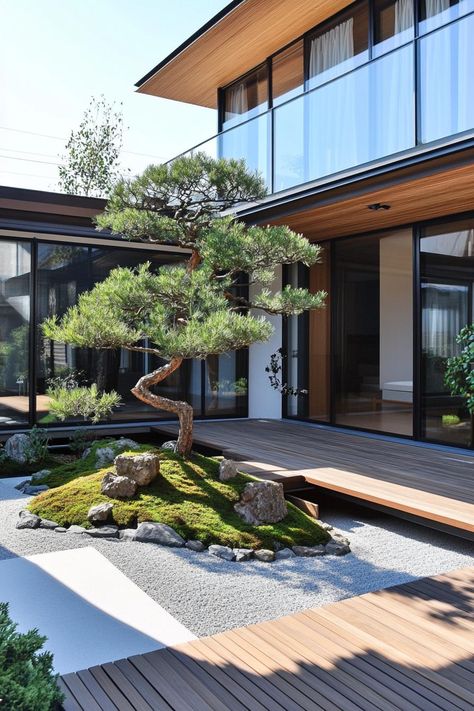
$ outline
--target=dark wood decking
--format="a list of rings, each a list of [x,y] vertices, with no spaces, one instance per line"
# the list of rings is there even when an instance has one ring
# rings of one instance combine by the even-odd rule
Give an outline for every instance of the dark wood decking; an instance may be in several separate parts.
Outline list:
[[[60,683],[66,695],[64,711],[210,711],[300,711],[341,711],[393,710],[456,711],[474,709],[474,567],[413,582],[267,622],[256,624],[177,646],[99,666],[80,672],[63,676]]]
[[[474,457],[446,449],[422,447],[400,441],[387,441],[288,421],[266,420],[199,421],[195,425],[195,441],[222,450],[224,455],[241,460],[242,469],[262,477],[281,478],[300,476],[307,482],[331,491],[390,509],[394,514],[401,512],[435,524],[448,526],[470,535],[474,533]],[[154,428],[158,431],[175,434],[177,425],[164,425]]]

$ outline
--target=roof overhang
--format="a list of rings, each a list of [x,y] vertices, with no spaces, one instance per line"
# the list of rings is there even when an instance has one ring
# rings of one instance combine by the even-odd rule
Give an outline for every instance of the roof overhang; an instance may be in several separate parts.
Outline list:
[[[140,80],[136,84],[139,92],[211,108],[217,108],[217,89],[225,86],[316,25],[351,4],[352,0],[270,0],[234,0]]]

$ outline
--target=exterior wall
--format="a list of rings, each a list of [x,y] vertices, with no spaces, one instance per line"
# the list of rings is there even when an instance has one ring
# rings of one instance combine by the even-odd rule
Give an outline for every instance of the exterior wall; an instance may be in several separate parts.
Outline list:
[[[269,341],[252,345],[249,350],[249,388],[248,417],[253,418],[281,419],[282,414],[282,398],[280,392],[271,388],[265,368],[269,363],[271,355],[282,346],[282,316],[267,316],[273,325],[275,330]],[[274,291],[280,289],[282,285],[282,270],[279,266],[276,278],[271,287]],[[249,295],[252,297],[252,287]]]

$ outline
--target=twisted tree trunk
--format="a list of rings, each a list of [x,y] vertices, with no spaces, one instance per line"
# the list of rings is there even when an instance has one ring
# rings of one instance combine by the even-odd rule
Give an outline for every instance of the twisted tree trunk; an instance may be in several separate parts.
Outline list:
[[[179,417],[179,431],[176,451],[183,457],[187,457],[191,452],[193,436],[193,407],[186,402],[182,401],[176,401],[151,392],[150,387],[161,382],[181,366],[183,358],[171,358],[170,362],[154,371],[141,377],[131,391],[137,398],[149,405],[156,408],[171,412]]]

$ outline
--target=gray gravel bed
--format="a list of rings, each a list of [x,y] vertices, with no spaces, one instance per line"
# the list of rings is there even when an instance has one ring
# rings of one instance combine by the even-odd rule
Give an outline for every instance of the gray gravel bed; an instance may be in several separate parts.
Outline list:
[[[323,507],[323,518],[348,535],[353,552],[345,557],[295,558],[270,564],[257,562],[233,563],[183,549],[168,549],[153,544],[94,539],[85,536],[44,530],[17,530],[15,526],[19,512],[30,499],[13,491],[11,484],[0,481],[0,560],[14,557],[87,546],[93,546],[155,600],[198,636],[213,634],[230,628],[270,619],[421,577],[472,565],[474,560],[474,545],[461,539],[377,513],[343,504],[328,504]],[[1,565],[0,561],[0,601],[1,597]]]

